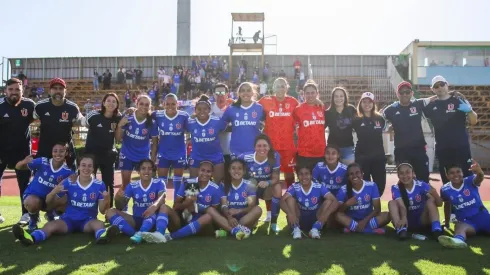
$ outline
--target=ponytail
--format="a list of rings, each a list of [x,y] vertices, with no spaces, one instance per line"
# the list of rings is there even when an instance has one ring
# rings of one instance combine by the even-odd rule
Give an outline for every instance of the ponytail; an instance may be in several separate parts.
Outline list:
[[[408,210],[409,205],[409,201],[407,192],[406,188],[404,184],[400,182],[397,183],[399,184],[397,184],[400,191],[401,197],[405,206],[407,209]]]

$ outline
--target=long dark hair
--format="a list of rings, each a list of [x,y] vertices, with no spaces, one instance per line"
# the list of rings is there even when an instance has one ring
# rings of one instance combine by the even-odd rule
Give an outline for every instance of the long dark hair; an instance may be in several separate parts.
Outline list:
[[[141,98],[145,98],[148,99],[150,106],[150,108],[147,114],[146,113],[146,117],[145,126],[148,128],[152,128],[150,127],[154,124],[153,123],[151,115],[151,104],[152,100],[151,99],[148,95],[143,94],[138,96],[136,102],[136,107],[141,99]]]
[[[349,178],[349,172],[352,168],[356,167],[360,169],[362,169],[360,165],[357,163],[352,163],[347,166],[347,171],[345,176],[347,177],[347,182],[346,186],[347,190],[347,199],[350,199],[353,195],[353,189],[352,184]]]
[[[409,204],[409,201],[407,191],[405,185],[399,181],[398,181],[397,185],[400,191],[400,194],[404,204],[408,211]],[[399,172],[400,168],[403,166],[408,166],[412,171],[413,173],[413,166],[408,163],[402,163],[397,166],[397,172]]]
[[[243,86],[248,85],[252,90],[255,96],[256,92],[256,89],[254,84],[250,82],[244,82],[240,84],[237,89],[238,99],[234,101],[231,105],[235,107],[240,107],[242,103],[241,100],[239,93],[240,93],[240,90]]]
[[[339,90],[342,91],[343,94],[345,99],[344,100],[344,104],[343,108],[345,109],[348,107],[349,103],[349,96],[347,90],[343,87],[342,87],[338,86],[340,87],[335,87],[331,92],[330,107],[326,110],[329,111],[334,111],[335,109],[334,96],[335,92]]]
[[[104,105],[104,103],[109,96],[111,96],[115,98],[117,104],[115,109],[113,112],[113,116],[115,117],[119,115],[120,115],[119,108],[120,101],[119,100],[118,96],[114,93],[108,93],[106,94],[105,94],[102,100],[101,109],[101,114],[104,115],[106,110],[106,108]]]
[[[254,148],[255,146],[259,140],[265,140],[268,144],[270,148],[270,149],[267,156],[269,165],[271,166],[271,170],[272,172],[272,167],[274,167],[276,163],[275,151],[273,147],[272,143],[269,137],[265,134],[261,133],[262,134],[257,135],[254,141]]]
[[[225,172],[229,175],[228,176],[227,178],[230,180],[225,180],[224,183],[225,196],[227,196],[231,187],[232,183],[231,182],[232,177],[230,172],[231,166],[235,163],[239,163],[241,164],[243,168],[244,174],[243,178],[245,178],[248,172],[247,170],[247,166],[245,161],[239,158],[234,158],[236,159],[231,160],[228,171]]]
[[[371,111],[371,118],[381,117],[378,111],[378,107],[375,101],[373,101],[373,107]],[[361,101],[360,99],[357,105],[357,114],[359,118],[363,118],[365,116],[362,108],[361,103],[363,99]]]

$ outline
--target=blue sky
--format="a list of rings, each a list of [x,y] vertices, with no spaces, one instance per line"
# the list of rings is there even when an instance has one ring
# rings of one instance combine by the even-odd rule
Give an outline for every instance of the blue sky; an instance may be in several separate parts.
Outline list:
[[[414,0],[410,1],[388,0],[344,0],[340,1],[320,0],[283,1],[269,0],[192,0],[191,19],[191,51],[192,55],[224,54],[228,53],[227,43],[231,33],[231,12],[265,12],[265,34],[278,36],[277,54],[397,54],[414,39],[437,41],[490,41],[489,21],[490,0]],[[25,0],[21,1],[0,1],[1,16],[0,31],[3,39],[0,43],[0,56],[15,57],[103,56],[176,55],[176,24],[177,0],[140,0],[98,1],[94,0],[74,1],[50,0]],[[258,29],[256,25],[242,24],[245,36],[251,36]],[[268,47],[266,53],[272,54],[276,52],[276,48]]]

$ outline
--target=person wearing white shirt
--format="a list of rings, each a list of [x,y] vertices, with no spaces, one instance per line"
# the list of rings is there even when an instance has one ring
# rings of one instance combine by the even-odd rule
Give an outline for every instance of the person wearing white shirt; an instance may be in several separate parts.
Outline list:
[[[158,70],[157,73],[159,86],[162,86],[162,84],[164,81],[165,70],[164,69],[162,65]]]
[[[266,95],[267,91],[267,85],[263,80],[259,86],[259,90],[261,98],[262,97]]]

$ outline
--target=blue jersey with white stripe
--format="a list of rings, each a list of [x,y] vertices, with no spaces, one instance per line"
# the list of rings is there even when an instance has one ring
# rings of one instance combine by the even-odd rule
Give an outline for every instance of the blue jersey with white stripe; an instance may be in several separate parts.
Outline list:
[[[243,106],[237,107],[230,105],[225,111],[222,118],[226,123],[231,123],[232,129],[230,147],[231,153],[237,155],[246,153],[254,150],[254,141],[256,136],[261,133],[262,123],[264,120],[264,112],[263,107],[259,103],[253,102],[250,106],[246,107]]]
[[[214,160],[219,158],[223,158],[223,155],[219,139],[219,133],[225,129],[226,127],[225,123],[218,118],[214,116],[210,116],[207,122],[203,123],[199,122],[197,119],[191,118],[188,119],[187,130],[191,135],[192,145],[191,158],[195,159],[204,160]]]
[[[152,179],[150,185],[145,189],[143,187],[140,180],[130,183],[125,189],[124,195],[126,199],[133,199],[133,216],[138,217],[142,217],[144,212],[162,195],[166,192],[166,187],[165,182],[161,179]]]
[[[256,197],[256,187],[250,183],[250,181],[243,179],[239,186],[237,188],[231,184],[227,196],[228,204],[229,208],[236,209],[243,209],[248,207],[248,197]]]
[[[316,182],[312,182],[309,190],[305,191],[302,185],[298,181],[289,187],[287,191],[288,194],[295,199],[301,212],[309,212],[316,213],[322,203],[326,198],[329,192],[328,188],[323,184]]]
[[[244,160],[248,169],[247,173],[249,177],[257,180],[257,182],[271,180],[273,171],[279,171],[280,165],[280,158],[279,154],[275,151],[275,162],[272,166],[266,158],[263,162],[258,162],[255,157],[255,151],[250,153],[241,155],[237,158]]]
[[[26,165],[34,174],[33,178],[28,186],[28,193],[36,195],[40,197],[45,197],[52,191],[54,187],[68,177],[73,173],[69,167],[65,164],[56,170],[53,167],[52,163],[52,159],[43,157],[35,159],[30,163]]]
[[[153,112],[152,116],[155,121],[155,126],[158,130],[159,141],[158,148],[158,153],[159,157],[164,157],[165,159],[172,160],[186,159],[185,130],[187,126],[188,116],[186,112],[182,111],[177,111],[177,114],[173,117],[169,117],[164,110]]]
[[[473,175],[468,177],[464,178],[463,183],[458,189],[454,188],[451,182],[447,183],[442,186],[440,194],[443,200],[451,203],[452,208],[453,212],[456,216],[457,220],[462,221],[467,218],[471,217],[477,214],[481,211],[485,209],[480,196],[478,188],[473,182],[476,175]]]
[[[320,183],[325,184],[329,191],[335,196],[336,196],[340,188],[345,185],[347,180],[345,176],[347,172],[347,166],[339,161],[336,167],[332,172],[328,167],[324,161],[317,163],[312,172],[312,176],[313,180],[317,181]]]
[[[373,211],[374,207],[374,201],[380,199],[379,191],[377,185],[373,182],[367,181],[363,181],[363,185],[359,191],[353,190],[353,196],[355,196],[357,200],[357,204],[350,206],[346,212],[347,215],[354,219],[358,221],[363,219],[367,216]],[[337,195],[337,200],[341,203],[345,202],[350,198],[347,198],[347,187],[345,184],[339,191]]]
[[[430,185],[422,181],[414,180],[413,188],[410,190],[406,190],[407,195],[409,203],[408,211],[407,215],[410,217],[420,217],[424,210],[427,199],[427,195],[430,190]],[[401,192],[397,183],[391,187],[392,194],[393,200],[402,199]]]
[[[221,200],[224,196],[222,188],[217,184],[211,181],[209,181],[207,185],[203,189],[202,188],[197,196],[196,203],[198,207],[200,213],[204,213],[207,208],[211,206],[216,206],[220,204]],[[177,196],[183,198],[185,197],[185,191],[186,181],[184,181],[177,192]],[[190,180],[197,181],[197,178],[189,179]]]
[[[67,199],[67,204],[65,212],[63,215],[74,220],[83,220],[89,218],[96,219],[98,212],[98,205],[99,201],[104,199],[102,193],[107,190],[105,184],[100,180],[93,178],[91,183],[85,187],[81,186],[78,180],[72,183],[68,178],[63,183],[64,189],[66,192],[59,193],[57,197],[63,197],[66,193]]]
[[[134,162],[138,162],[144,159],[148,159],[150,154],[150,144],[151,136],[157,136],[155,124],[153,123],[148,128],[147,123],[147,119],[143,120],[142,122],[138,122],[134,113],[133,115],[128,117],[128,122],[123,128],[124,131],[122,141],[121,154],[126,158]]]

